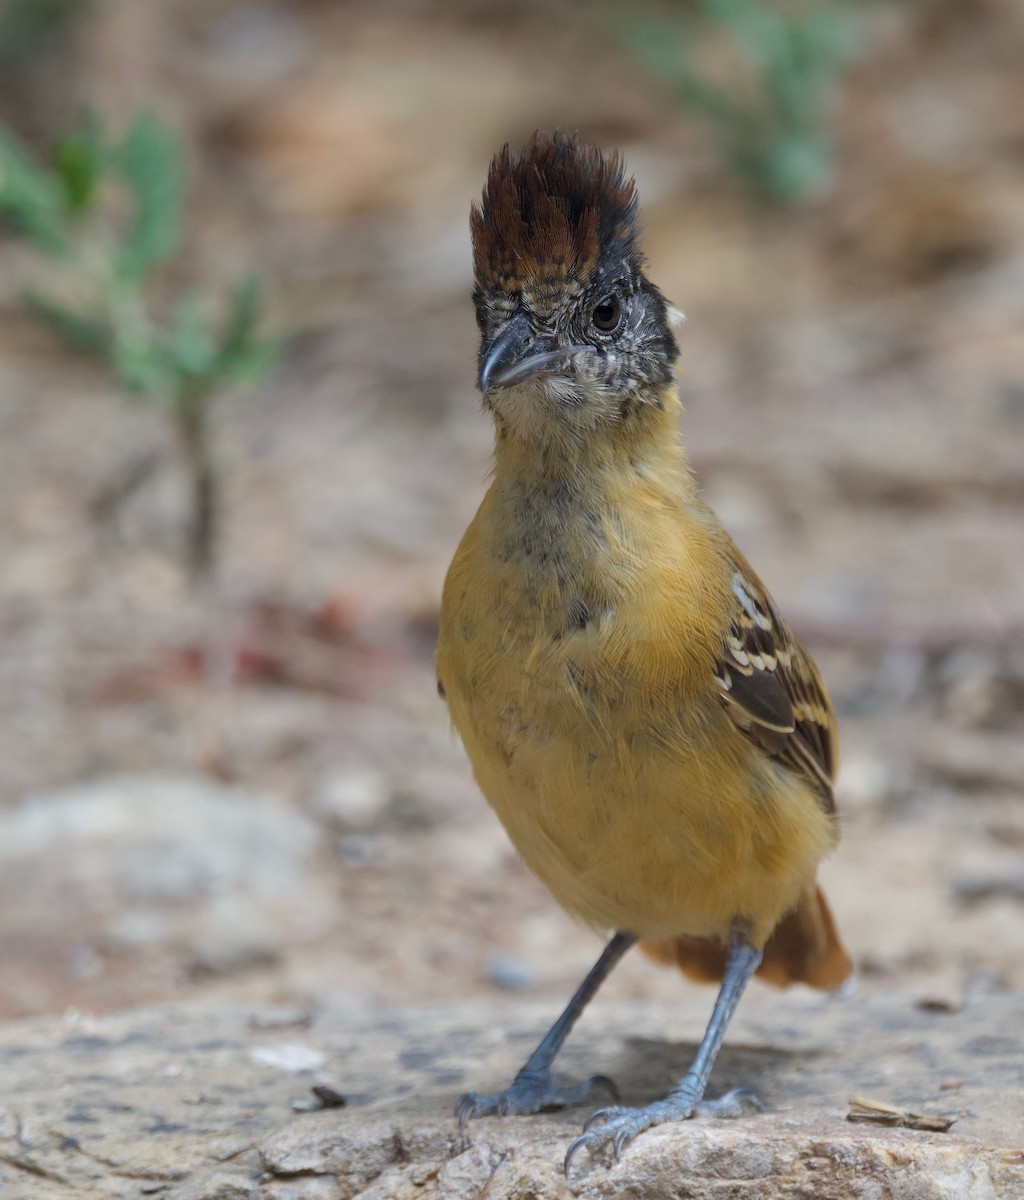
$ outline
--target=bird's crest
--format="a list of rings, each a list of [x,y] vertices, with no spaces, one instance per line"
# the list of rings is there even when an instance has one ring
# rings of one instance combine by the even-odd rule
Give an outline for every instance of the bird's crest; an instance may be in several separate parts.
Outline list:
[[[634,180],[625,176],[622,160],[617,153],[605,154],[595,147],[580,143],[572,133],[534,133],[516,159],[507,143],[492,160],[480,207],[473,206],[471,220],[475,276],[478,289],[501,291],[574,280],[584,286],[600,275],[613,275],[625,267],[637,270],[643,265],[638,243],[637,204]]]

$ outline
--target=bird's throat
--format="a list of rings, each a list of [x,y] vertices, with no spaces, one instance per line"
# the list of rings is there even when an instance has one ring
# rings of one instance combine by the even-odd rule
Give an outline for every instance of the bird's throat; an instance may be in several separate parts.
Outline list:
[[[520,584],[535,594],[540,606],[569,621],[575,605],[589,611],[613,603],[619,580],[635,575],[652,539],[670,511],[677,511],[693,494],[694,489],[679,431],[677,402],[651,407],[631,421],[576,441],[555,441],[547,447],[510,438],[496,440],[494,480],[487,503],[493,548],[502,561],[525,572]]]
[[[692,493],[694,488],[678,424],[682,409],[673,386],[659,395],[657,403],[639,405],[622,419],[587,431],[585,436],[560,435],[556,430],[547,438],[516,437],[498,422],[496,430],[494,464],[494,491],[506,502],[529,501],[528,508],[542,519],[556,522],[578,509],[602,509],[627,497],[631,503],[639,493],[653,498],[659,491],[675,502]]]

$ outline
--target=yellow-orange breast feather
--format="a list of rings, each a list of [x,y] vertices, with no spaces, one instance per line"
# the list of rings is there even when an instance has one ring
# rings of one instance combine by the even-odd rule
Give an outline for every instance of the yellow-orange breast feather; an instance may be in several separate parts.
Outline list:
[[[445,587],[438,655],[439,676],[478,782],[528,864],[567,909],[597,927],[627,929],[647,938],[674,934],[726,938],[740,926],[760,945],[813,880],[817,863],[834,843],[834,825],[813,784],[739,727],[719,681],[724,641],[737,609],[728,537],[682,485],[667,491],[656,477],[649,488],[621,468],[621,498],[611,468],[601,482],[602,504],[590,507],[577,495],[561,514],[551,512],[552,497],[534,497],[548,527],[522,526],[523,496],[496,480],[454,558]]]

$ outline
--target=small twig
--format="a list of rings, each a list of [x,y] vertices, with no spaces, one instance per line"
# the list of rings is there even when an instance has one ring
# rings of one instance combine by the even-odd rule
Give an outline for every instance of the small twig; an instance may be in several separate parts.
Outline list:
[[[850,1110],[847,1115],[847,1120],[856,1123],[864,1123],[934,1132],[947,1132],[958,1118],[938,1115],[921,1114],[907,1111],[878,1100],[853,1095],[849,1100]]]
[[[188,533],[188,561],[194,579],[201,580],[208,578],[214,563],[217,531],[216,527],[218,482],[209,440],[207,395],[180,396],[176,408],[176,417],[189,476],[191,514]]]

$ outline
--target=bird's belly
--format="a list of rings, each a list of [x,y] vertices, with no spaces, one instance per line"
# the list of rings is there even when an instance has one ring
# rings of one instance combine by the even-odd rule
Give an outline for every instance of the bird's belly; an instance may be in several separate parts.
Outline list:
[[[619,677],[613,687],[579,690],[535,670],[532,674],[491,672],[488,688],[476,693],[471,707],[452,707],[479,785],[528,865],[565,909],[597,928],[627,930],[644,937],[683,934],[726,937],[739,926],[756,941],[763,940],[806,885],[829,846],[830,830],[812,795],[796,778],[763,756],[734,730],[717,698],[668,691],[653,697],[649,688]]]

